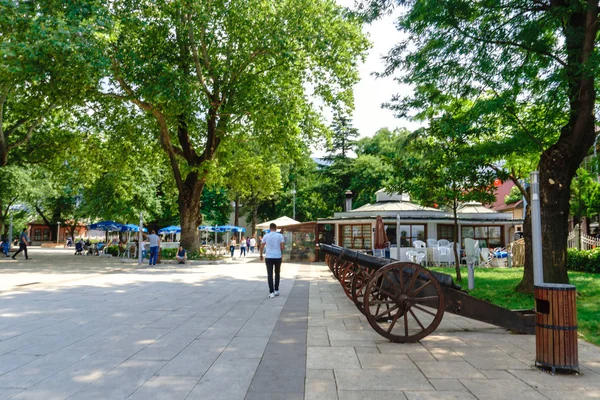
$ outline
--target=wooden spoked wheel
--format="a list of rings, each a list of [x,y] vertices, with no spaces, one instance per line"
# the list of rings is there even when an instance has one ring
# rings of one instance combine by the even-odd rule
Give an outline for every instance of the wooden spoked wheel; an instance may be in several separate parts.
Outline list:
[[[397,262],[388,265],[376,271],[366,285],[364,292],[364,304],[365,314],[370,324],[378,333],[394,342],[416,342],[434,331],[441,322],[444,311],[444,296],[439,283],[431,272],[417,264],[406,262]]]
[[[333,267],[335,260],[335,258],[329,254],[326,254],[325,259],[325,261],[331,272],[333,272]]]
[[[335,262],[333,270],[333,275],[334,275],[336,279],[340,280],[340,274],[342,265],[346,263],[340,259],[336,257],[335,258]]]
[[[341,269],[340,276],[340,282],[343,288],[345,293],[350,300],[352,300],[352,289],[351,287],[356,268],[355,264],[351,262],[345,262]]]
[[[374,271],[365,268],[357,265],[351,283],[351,297],[356,306],[361,313],[365,314],[364,303],[364,292],[367,284],[374,272]]]

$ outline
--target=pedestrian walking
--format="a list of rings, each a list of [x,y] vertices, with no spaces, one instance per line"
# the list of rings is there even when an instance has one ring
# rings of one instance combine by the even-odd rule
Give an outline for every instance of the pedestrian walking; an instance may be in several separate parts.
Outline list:
[[[160,242],[160,237],[156,234],[155,230],[152,230],[150,235],[148,237],[150,250],[149,265],[156,265],[158,257],[158,254]]]
[[[253,255],[254,253],[254,252],[256,244],[256,240],[253,235],[250,239],[250,243],[249,245],[250,251]]]
[[[242,236],[240,243],[240,259],[242,256],[242,254],[245,258],[246,254],[247,244],[245,239]]]
[[[23,251],[25,256],[26,260],[30,260],[29,259],[27,251],[27,247],[29,240],[26,230],[28,229],[24,228],[19,238],[19,250],[14,253],[12,257],[13,260],[17,259],[15,258],[19,253]]]
[[[265,253],[265,261],[267,270],[269,290],[270,291],[269,298],[273,298],[279,295],[280,272],[282,261],[282,254],[284,247],[284,236],[277,232],[277,227],[275,223],[270,223],[270,231],[262,239],[260,249],[260,260],[263,260],[263,253]],[[273,283],[273,272],[275,272],[275,280]]]
[[[232,237],[231,241],[230,242],[230,251],[232,259],[234,257],[234,253],[236,246],[236,242],[235,237]]]

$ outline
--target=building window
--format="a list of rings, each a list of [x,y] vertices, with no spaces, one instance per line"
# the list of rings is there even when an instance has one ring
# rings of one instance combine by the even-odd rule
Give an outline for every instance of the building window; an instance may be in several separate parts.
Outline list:
[[[50,241],[50,230],[48,229],[44,229],[43,234],[43,241]]]
[[[360,225],[342,225],[340,230],[341,232],[341,242],[343,247],[351,248],[356,249],[371,249],[371,224],[362,224]]]
[[[503,246],[502,233],[502,226],[462,226],[461,229],[462,244],[464,248],[464,238],[470,238],[479,241],[479,248],[494,248]]]
[[[442,224],[438,224],[437,227],[437,239],[439,240],[444,239],[449,241],[452,242],[454,241],[454,225]]]
[[[401,247],[413,247],[413,242],[417,240],[425,241],[427,236],[426,230],[426,226],[422,224],[412,224],[408,225],[400,225],[401,243]]]
[[[390,245],[397,245],[397,237],[396,228],[397,228],[396,224],[385,224],[385,231]]]
[[[41,229],[36,228],[35,230],[34,228],[34,240],[37,241],[41,241]]]

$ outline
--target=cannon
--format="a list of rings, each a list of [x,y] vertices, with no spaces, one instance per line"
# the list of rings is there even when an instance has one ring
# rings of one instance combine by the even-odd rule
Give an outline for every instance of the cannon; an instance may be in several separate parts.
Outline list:
[[[346,294],[366,317],[373,329],[384,337],[394,342],[416,342],[430,334],[439,326],[445,311],[505,328],[516,333],[535,334],[535,314],[533,310],[522,310],[512,311],[471,296],[452,280],[450,275],[429,270],[415,263],[375,257],[334,245],[320,244],[319,249],[326,254],[325,260],[334,276],[339,280]]]

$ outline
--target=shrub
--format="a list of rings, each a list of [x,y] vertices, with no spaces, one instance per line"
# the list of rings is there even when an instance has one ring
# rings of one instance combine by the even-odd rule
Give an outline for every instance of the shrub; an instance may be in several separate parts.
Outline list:
[[[567,249],[567,268],[570,270],[585,272],[596,273],[600,273],[600,248],[596,248],[591,250],[587,250]]]
[[[119,254],[119,249],[118,245],[112,245],[107,247],[106,252],[107,254],[111,254],[113,257],[117,257]]]
[[[188,260],[206,260],[211,261],[218,260],[222,258],[221,256],[217,256],[213,254],[207,254],[207,250],[203,248],[199,248],[199,251],[187,252],[187,256]],[[168,259],[170,260],[175,259],[178,249],[161,249],[161,258]]]
[[[167,248],[165,249],[161,249],[161,258],[168,259],[175,259],[175,256],[178,250],[179,249],[173,248]]]

